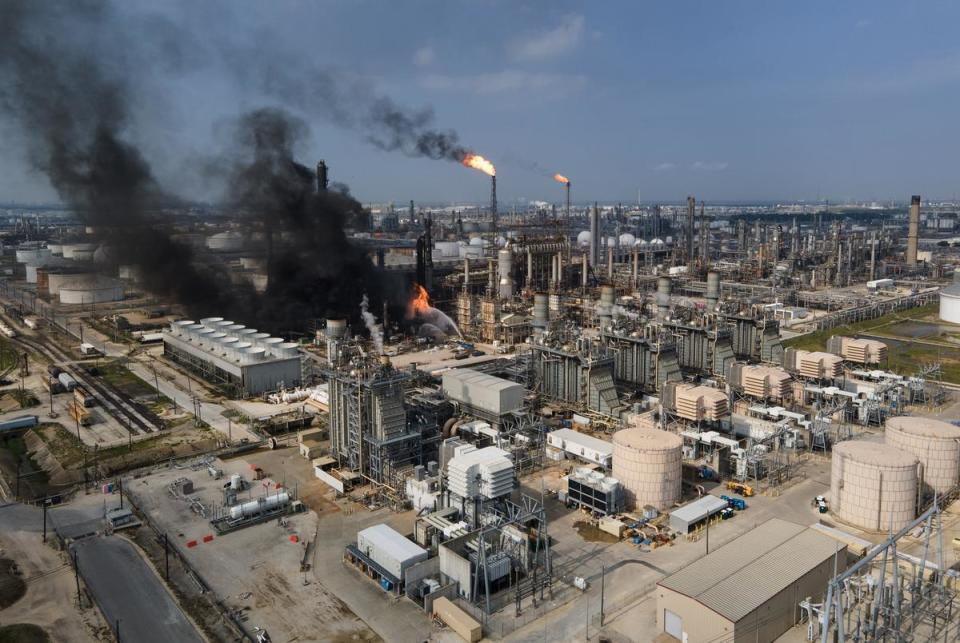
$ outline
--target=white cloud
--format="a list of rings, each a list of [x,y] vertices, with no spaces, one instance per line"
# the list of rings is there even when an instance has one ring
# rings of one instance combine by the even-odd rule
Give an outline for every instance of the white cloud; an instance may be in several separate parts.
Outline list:
[[[714,171],[723,171],[730,165],[726,162],[718,161],[711,161],[707,162],[703,161],[695,161],[691,166],[693,170]]]
[[[551,29],[526,36],[525,38],[515,41],[511,47],[514,57],[523,60],[539,60],[556,57],[570,51],[578,46],[583,37],[585,29],[585,20],[582,15],[572,14],[563,17],[559,25]]]
[[[484,95],[490,95],[517,91],[528,92],[566,93],[580,90],[586,83],[586,76],[529,72],[511,69],[497,72],[490,72],[467,76],[454,76],[438,74],[430,74],[422,78],[420,82],[424,88],[434,90],[458,91]]]
[[[656,165],[652,168],[656,171],[669,171],[674,169],[678,166],[672,162],[662,162]]]
[[[417,67],[423,67],[431,65],[434,61],[436,57],[434,49],[429,46],[423,46],[414,53],[413,62]]]

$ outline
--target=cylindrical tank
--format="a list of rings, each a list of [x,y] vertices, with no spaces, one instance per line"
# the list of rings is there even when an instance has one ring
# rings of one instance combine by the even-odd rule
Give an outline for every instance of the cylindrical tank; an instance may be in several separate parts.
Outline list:
[[[502,249],[498,251],[498,261],[499,295],[501,298],[508,299],[513,297],[512,255],[511,249]]]
[[[242,487],[242,479],[240,474],[232,474],[230,480],[230,488],[234,490],[240,490]]]
[[[246,350],[245,356],[245,361],[262,361],[266,355],[266,351],[261,347],[255,346],[251,348]]]
[[[65,372],[61,372],[57,377],[57,378],[67,391],[71,391],[76,388],[77,384],[76,380],[71,376]]]
[[[256,346],[262,346],[263,341],[271,337],[269,333],[255,333],[248,338],[248,341],[250,341]]]
[[[532,325],[536,328],[541,330],[547,327],[549,319],[549,299],[547,294],[543,293],[536,293],[534,297],[533,320]]]
[[[936,419],[903,416],[889,418],[886,423],[885,440],[887,445],[917,457],[921,464],[921,479],[924,492],[943,494],[953,488],[960,478],[960,427]]]
[[[650,505],[662,510],[670,507],[679,501],[681,496],[682,458],[681,450],[682,440],[678,435],[664,431],[653,429],[630,428],[615,433],[613,437],[613,476],[622,482],[628,504],[634,507]]]
[[[706,293],[705,297],[708,308],[713,309],[718,302],[720,295],[720,273],[713,271],[707,273]]]
[[[262,497],[256,500],[249,501],[230,508],[230,517],[234,519],[246,516],[251,516],[259,514],[274,508],[286,505],[289,501],[289,496],[287,492],[282,492],[278,494]]]
[[[223,317],[207,317],[209,318],[204,318],[200,320],[201,324],[208,328],[214,328],[217,322],[223,321]]]
[[[210,343],[210,338],[215,332],[213,329],[204,327],[206,328],[199,329],[195,334],[195,340],[198,345],[206,345]]]
[[[845,441],[834,446],[832,458],[831,493],[831,507],[835,516],[841,520],[863,529],[885,532],[891,529],[895,532],[907,525],[915,518],[917,501],[919,461],[914,455],[880,443],[857,441]]]

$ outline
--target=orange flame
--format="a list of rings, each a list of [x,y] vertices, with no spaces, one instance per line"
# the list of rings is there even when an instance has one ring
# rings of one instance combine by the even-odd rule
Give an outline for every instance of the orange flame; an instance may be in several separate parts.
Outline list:
[[[412,318],[427,312],[432,308],[427,291],[420,284],[414,284],[416,295],[410,302],[408,308],[408,317]]]
[[[555,174],[553,178],[558,182],[566,184],[570,184],[570,179],[566,177],[561,174],[557,173],[558,174]]]
[[[482,171],[490,176],[496,176],[496,171],[494,165],[490,161],[479,155],[473,154],[467,154],[464,158],[462,162],[464,166]]]

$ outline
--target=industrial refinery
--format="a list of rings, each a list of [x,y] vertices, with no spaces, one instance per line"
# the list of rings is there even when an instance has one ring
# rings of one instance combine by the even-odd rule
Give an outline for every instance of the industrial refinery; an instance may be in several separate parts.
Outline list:
[[[583,113],[586,95],[607,82],[583,53],[648,47],[624,40],[600,13],[544,14],[551,27],[503,5],[520,29],[504,42],[448,46],[437,28],[399,72],[391,34],[373,31],[362,49],[319,33],[357,20],[340,8],[278,3],[275,15],[254,17],[221,2],[214,30],[200,9],[64,5],[60,15],[14,0],[0,38],[0,121],[15,134],[15,150],[2,155],[12,178],[0,188],[0,641],[334,641],[649,641],[666,642],[960,641],[960,202],[923,159],[890,177],[859,138],[840,167],[755,118],[749,126],[714,106],[688,100],[655,78],[638,82],[677,111],[671,118],[627,101],[634,73],[608,66],[621,79]],[[407,108],[379,86],[432,95],[447,117],[471,121],[454,132],[431,107]],[[458,58],[484,60],[500,49],[507,72],[453,76]],[[698,137],[696,158],[679,130],[659,139],[645,119],[665,128],[677,117]],[[448,17],[455,33],[475,32],[483,21],[458,8]],[[409,17],[384,6],[378,20],[404,32]],[[865,79],[856,92],[886,97],[890,82]],[[357,67],[329,68],[315,58],[333,55]],[[581,116],[559,127],[544,124],[570,111]],[[651,57],[670,76],[688,68]],[[616,123],[646,132],[642,146]]]

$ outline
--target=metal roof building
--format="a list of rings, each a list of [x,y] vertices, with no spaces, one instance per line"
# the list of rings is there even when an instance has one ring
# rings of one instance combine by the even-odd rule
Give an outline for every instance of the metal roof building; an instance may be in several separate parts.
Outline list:
[[[682,507],[670,513],[669,523],[672,530],[685,534],[698,524],[727,507],[728,503],[718,497],[710,495],[706,495],[701,498]]]
[[[839,572],[846,568],[846,547],[832,538],[809,528],[779,519],[772,519],[659,582],[657,590],[657,609],[658,629],[680,640],[698,641],[717,640],[763,642],[774,641],[800,620],[798,603],[809,595],[816,602],[823,596],[828,579],[834,575],[834,564]]]
[[[551,431],[547,436],[547,441],[550,446],[582,459],[602,466],[608,469],[612,466],[613,448],[613,443],[567,428]]]

